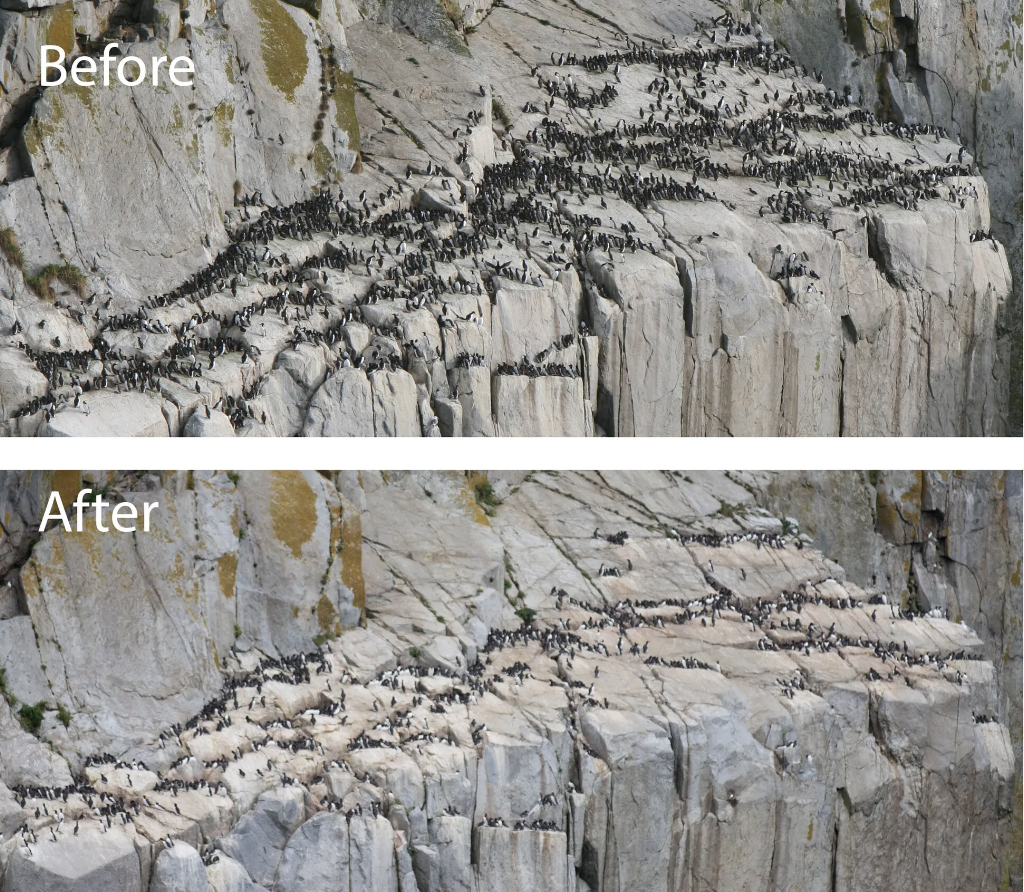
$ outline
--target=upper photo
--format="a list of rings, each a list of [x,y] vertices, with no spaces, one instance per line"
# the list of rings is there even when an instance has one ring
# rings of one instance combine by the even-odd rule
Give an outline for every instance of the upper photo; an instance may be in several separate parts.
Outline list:
[[[1022,43],[1019,3],[854,0],[818,3],[686,0],[94,0],[0,0],[0,434],[26,436],[1000,436],[1021,434]]]

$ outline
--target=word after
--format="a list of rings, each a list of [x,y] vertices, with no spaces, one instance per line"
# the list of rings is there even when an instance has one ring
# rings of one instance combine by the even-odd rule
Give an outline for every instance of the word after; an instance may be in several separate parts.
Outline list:
[[[114,504],[105,500],[101,493],[97,493],[90,499],[86,499],[94,491],[87,488],[80,491],[76,500],[69,507],[75,509],[74,514],[77,522],[74,529],[59,492],[52,491],[38,531],[43,533],[51,520],[59,520],[67,533],[84,531],[84,517],[86,508],[95,508],[96,529],[100,532],[109,532],[109,527],[105,525],[104,508],[112,507],[111,518],[114,529],[123,533],[132,533],[137,531],[136,522],[139,518],[139,508],[128,501]],[[151,512],[159,507],[159,502],[144,502],[142,508],[143,532],[149,532]]]
[[[185,55],[170,59],[165,55],[152,57],[148,68],[143,58],[129,55],[115,61],[113,53],[117,48],[116,43],[106,44],[102,55],[98,59],[90,56],[79,56],[72,61],[70,67],[71,81],[80,86],[95,86],[97,77],[101,75],[103,86],[110,86],[111,68],[115,67],[117,80],[126,86],[135,87],[148,81],[154,86],[160,85],[161,66],[167,66],[166,77],[175,86],[192,86],[195,69],[193,61]],[[41,45],[40,51],[41,86],[57,86],[64,83],[70,73],[65,65],[66,53],[59,45]]]

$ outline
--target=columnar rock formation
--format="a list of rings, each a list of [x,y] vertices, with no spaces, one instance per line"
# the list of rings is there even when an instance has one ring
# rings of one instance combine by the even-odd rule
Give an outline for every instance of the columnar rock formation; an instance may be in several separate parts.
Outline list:
[[[794,518],[822,552],[843,565],[850,579],[861,585],[879,585],[922,609],[948,610],[975,630],[985,643],[984,655],[995,665],[1000,719],[1009,728],[1014,750],[1017,790],[1021,790],[1022,734],[1021,636],[1023,604],[1021,586],[1022,497],[1020,472],[876,472],[776,473],[757,500],[774,512]],[[1015,852],[1022,833],[1022,803],[1019,796],[1014,803]],[[1011,858],[1011,888],[1021,888],[1020,859]]]
[[[937,889],[994,888],[1001,882],[1014,787],[1012,744],[998,713],[996,674],[976,633],[938,609],[921,612],[887,588],[857,586],[793,525],[755,504],[773,485],[770,474],[524,473],[492,479],[463,474],[353,475],[184,474],[100,476],[108,491],[133,501],[158,494],[175,520],[119,549],[104,548],[93,535],[50,530],[31,543],[38,494],[79,480],[4,477],[0,503],[13,531],[3,567],[16,592],[0,629],[22,642],[0,652],[7,673],[0,717],[0,811],[3,890],[460,890]],[[103,598],[113,632],[80,639],[59,617]],[[320,634],[309,624],[334,573],[339,625]],[[19,729],[10,706],[47,698],[37,729]],[[295,609],[275,613],[272,636],[261,635],[262,619],[283,588]],[[129,561],[141,569],[150,592],[116,582]],[[139,668],[126,686],[121,649],[127,640]],[[214,629],[234,612],[236,640],[224,645]],[[217,566],[232,553],[240,560],[230,586]],[[80,574],[88,554],[107,586]],[[337,557],[316,580],[325,541]],[[364,624],[343,627],[353,607]]]
[[[893,0],[889,2],[810,3],[797,0],[767,3],[744,0],[735,7],[747,9],[798,58],[821,72],[825,83],[837,90],[848,84],[865,105],[894,120],[941,125],[951,132],[973,153],[990,189],[993,232],[1006,247],[1013,278],[1013,291],[999,315],[999,376],[1008,408],[1006,434],[1021,434],[1021,359],[1022,155],[1024,90],[1021,4],[1012,0],[953,4],[936,0]]]
[[[0,214],[23,258],[23,272],[7,254],[0,303],[0,425],[11,434],[256,435],[978,435],[1002,432],[1006,401],[998,357],[998,324],[1012,283],[1004,249],[993,239],[987,187],[970,152],[931,123],[892,125],[780,49],[750,18],[698,0],[681,0],[668,14],[645,3],[580,5],[373,3],[360,8],[330,1],[313,16],[274,0],[233,0],[190,40],[197,64],[230,98],[202,87],[185,112],[141,91],[107,90],[102,101],[63,87],[48,91],[17,131],[23,176],[0,188]],[[131,155],[94,158],[99,172],[84,189],[70,162],[91,114],[121,115],[126,102],[159,132]],[[263,20],[296,36],[296,46],[245,42]],[[95,206],[111,190],[132,207],[111,230]],[[191,165],[210,186],[185,202],[176,166]],[[274,62],[305,56],[304,78],[285,83]],[[309,112],[311,135],[280,122]],[[106,151],[96,135],[81,138],[94,157]],[[357,129],[362,161],[348,171]],[[194,122],[205,122],[200,143],[188,142]],[[138,175],[142,201],[121,181]],[[155,214],[162,235],[149,240]]]

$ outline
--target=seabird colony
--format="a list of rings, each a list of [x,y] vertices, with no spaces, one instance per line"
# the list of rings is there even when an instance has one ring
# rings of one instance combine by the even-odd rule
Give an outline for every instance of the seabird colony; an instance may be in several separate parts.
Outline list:
[[[658,45],[621,37],[619,47],[591,54],[560,53],[531,68],[537,98],[524,104],[502,142],[503,152],[476,183],[459,167],[469,151],[455,128],[456,153],[448,162],[411,165],[384,190],[329,188],[291,206],[273,206],[259,192],[239,197],[228,245],[211,264],[168,292],[149,296],[131,310],[95,294],[65,295],[62,309],[88,332],[90,347],[74,350],[40,331],[29,346],[20,320],[7,333],[49,380],[49,391],[20,408],[17,416],[52,416],[69,406],[87,411],[90,390],[159,392],[164,380],[195,390],[206,410],[222,410],[242,432],[268,420],[257,399],[278,350],[304,343],[327,345],[333,368],[416,370],[434,398],[459,396],[445,371],[490,364],[467,330],[484,323],[482,310],[504,281],[538,285],[564,275],[577,275],[587,288],[596,287],[585,260],[593,251],[613,265],[629,253],[662,251],[665,246],[607,210],[613,198],[642,213],[656,203],[719,202],[782,222],[819,224],[838,239],[846,227],[833,225],[831,209],[894,205],[911,210],[930,200],[965,204],[975,188],[958,180],[973,173],[972,160],[937,127],[880,122],[846,93],[830,89],[787,55],[726,15],[686,40]],[[579,353],[561,354],[590,329],[584,317],[579,329],[532,355],[494,365],[493,375],[581,376]],[[804,255],[777,247],[770,276],[785,283],[807,276],[806,292],[815,291],[818,275]],[[418,311],[432,314],[441,340],[434,343],[414,321]],[[480,113],[470,109],[464,123],[467,132],[481,121]],[[803,283],[786,299],[799,302]],[[713,229],[692,240],[719,237]],[[992,238],[980,231],[971,240]]]
[[[700,562],[706,589],[690,597],[626,599],[597,602],[594,589],[574,593],[553,586],[534,616],[517,628],[491,630],[475,661],[461,673],[409,664],[360,679],[328,642],[310,653],[273,658],[239,655],[226,659],[222,691],[187,722],[160,730],[156,748],[169,751],[166,770],[153,770],[142,761],[107,753],[88,757],[73,784],[62,788],[18,786],[12,790],[26,817],[17,834],[25,856],[85,829],[106,833],[128,823],[153,843],[173,847],[173,827],[202,811],[194,797],[218,797],[224,808],[247,782],[259,789],[301,784],[320,810],[342,812],[350,822],[355,816],[387,814],[393,802],[384,772],[353,771],[350,755],[368,749],[410,753],[428,747],[482,748],[488,742],[486,712],[500,703],[527,703],[537,695],[563,716],[578,751],[592,753],[580,728],[587,710],[625,708],[616,672],[687,671],[687,684],[702,686],[701,673],[727,674],[707,638],[716,625],[751,629],[757,649],[839,655],[868,682],[914,686],[916,678],[941,676],[963,685],[962,661],[978,658],[964,651],[940,653],[906,644],[907,626],[926,615],[888,604],[882,594],[859,600],[824,577],[772,598],[735,591],[717,580],[712,555],[743,542],[779,553],[802,546],[800,540],[761,531],[721,535],[664,529],[665,538]],[[532,829],[563,829],[569,814],[562,801],[568,791],[551,792],[512,821],[486,814],[465,814],[479,825]],[[632,561],[615,560],[615,551],[628,543],[630,533],[593,531],[617,576],[633,572]],[[814,691],[815,681],[803,670],[773,680],[778,696],[792,699]],[[776,748],[777,769],[786,772],[791,744]],[[836,630],[844,613],[857,613],[846,626],[863,630],[855,635]],[[220,856],[209,840],[200,850],[208,865]],[[975,723],[995,721],[991,715],[974,715]],[[682,627],[701,627],[687,636]]]

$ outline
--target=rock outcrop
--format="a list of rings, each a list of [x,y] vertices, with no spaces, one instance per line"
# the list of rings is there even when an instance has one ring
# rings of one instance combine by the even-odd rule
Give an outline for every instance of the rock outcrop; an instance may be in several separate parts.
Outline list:
[[[968,624],[983,639],[985,656],[995,667],[1000,721],[1009,727],[1014,752],[1018,790],[1022,768],[1022,668],[1020,662],[1022,629],[1021,558],[1022,517],[1021,472],[878,472],[776,473],[758,501],[776,514],[793,517],[820,550],[842,565],[851,580],[861,585],[878,585],[898,595],[901,603],[927,610],[939,609]],[[1014,802],[1014,839],[1021,840],[1022,804],[1019,797]],[[1009,865],[1013,888],[1021,888],[1020,860],[1012,856]]]
[[[277,617],[273,642],[255,636],[219,650],[208,687],[170,664],[193,659],[167,648],[164,673],[136,672],[131,690],[103,668],[118,657],[113,637],[81,641],[62,631],[55,641],[74,674],[76,700],[68,700],[52,677],[40,727],[16,730],[57,762],[28,781],[5,759],[15,726],[7,701],[25,697],[26,674],[10,676],[0,710],[0,871],[2,892],[66,889],[433,892],[742,889],[918,890],[996,888],[1003,879],[1015,790],[1013,746],[1000,710],[996,670],[979,635],[940,608],[907,601],[884,580],[861,587],[794,525],[756,504],[785,486],[770,474],[654,473],[409,474],[294,475],[291,490],[256,472],[112,476],[109,485],[125,498],[158,493],[175,517],[197,517],[192,548],[208,554],[231,517],[288,506],[291,529],[319,522],[319,509],[341,502],[341,577],[364,612],[360,625],[341,624],[310,648],[303,610]],[[30,558],[0,567],[26,584],[24,613],[39,629],[38,659],[48,641],[41,608],[62,598],[54,586],[75,565],[41,557],[72,537],[52,528],[34,545]],[[183,607],[213,615],[187,588],[165,585],[152,604],[115,586],[102,592],[127,628],[155,610],[171,622]],[[325,582],[286,576],[290,538],[253,522],[244,536],[294,599],[310,598]],[[181,552],[163,528],[135,537],[139,557]],[[98,716],[79,711],[86,687],[121,724],[97,730]],[[123,556],[92,545],[96,564],[109,580],[123,571]],[[183,631],[193,649],[212,648],[213,632],[197,622]],[[27,518],[24,483],[9,475],[1,487]],[[994,492],[974,487],[974,512],[999,511]],[[97,583],[82,581],[76,598],[89,598]],[[196,694],[193,714],[185,716],[183,694]],[[134,707],[145,690],[153,694],[151,709]],[[251,594],[252,610],[271,597]]]
[[[0,187],[0,220],[10,227],[0,289],[0,427],[9,434],[244,435],[979,435],[1003,433],[1011,366],[999,338],[1013,284],[1005,250],[993,237],[989,195],[974,158],[931,120],[892,124],[869,97],[826,86],[742,14],[684,0],[667,16],[643,3],[533,8],[476,2],[328,3],[314,16],[276,0],[233,0],[208,19],[190,16],[188,47],[202,75],[187,109],[169,92],[149,106],[126,88],[81,96],[64,88],[46,91],[18,132],[28,175]],[[90,128],[96,115],[134,120],[125,151],[97,161],[98,173],[85,189],[67,146],[102,147]],[[268,29],[295,37],[295,45],[268,41]],[[362,162],[349,172],[357,129]],[[140,216],[160,215],[159,239]],[[282,75],[274,61],[307,59]],[[180,193],[197,173],[208,188]],[[295,124],[308,112],[311,135]]]
[[[811,3],[795,0],[763,4],[746,0],[733,6],[746,8],[802,62],[820,72],[825,83],[837,91],[848,85],[861,102],[883,117],[909,123],[929,122],[946,128],[976,156],[978,167],[989,186],[992,230],[1006,248],[1013,279],[1013,292],[999,313],[998,376],[1006,392],[999,398],[1008,406],[1005,434],[1021,435],[1021,324],[1022,178],[1024,81],[1021,27],[1024,19],[1019,2],[971,2],[951,4],[936,0],[896,0],[880,3],[855,0],[845,4]]]

